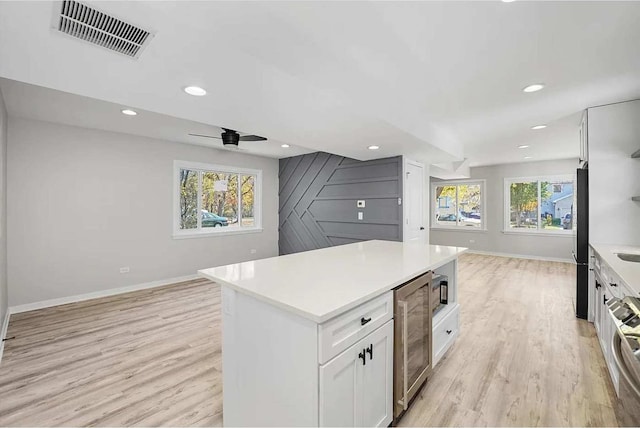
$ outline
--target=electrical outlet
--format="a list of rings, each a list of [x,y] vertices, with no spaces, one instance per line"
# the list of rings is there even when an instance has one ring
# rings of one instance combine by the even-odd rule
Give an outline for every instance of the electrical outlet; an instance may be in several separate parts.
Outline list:
[[[250,254],[256,254],[257,250],[255,249],[250,249]]]
[[[358,214],[358,220],[363,220],[363,212],[359,211]]]
[[[475,239],[470,239],[469,242],[471,243],[475,243]]]
[[[365,200],[357,200],[357,207],[360,208],[365,208],[366,204]]]
[[[120,273],[123,274],[128,273],[130,272],[130,268],[128,267],[121,267],[119,270]]]

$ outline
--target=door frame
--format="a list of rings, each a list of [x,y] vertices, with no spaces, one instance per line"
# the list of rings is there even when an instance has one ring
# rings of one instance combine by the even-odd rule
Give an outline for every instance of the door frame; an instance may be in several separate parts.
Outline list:
[[[421,168],[422,172],[422,187],[423,201],[422,220],[424,229],[423,238],[423,243],[428,244],[429,242],[429,224],[426,224],[430,210],[429,200],[430,194],[429,186],[427,182],[428,172],[424,164],[407,158],[402,156],[402,219],[402,240],[403,242],[407,241],[408,233],[408,220],[406,207],[407,195],[406,176],[407,170],[407,166],[410,165]]]

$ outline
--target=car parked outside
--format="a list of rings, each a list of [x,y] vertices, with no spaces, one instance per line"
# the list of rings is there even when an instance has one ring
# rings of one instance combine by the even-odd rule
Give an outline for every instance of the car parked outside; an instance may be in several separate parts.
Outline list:
[[[446,214],[438,216],[437,220],[439,221],[454,222],[456,221],[456,215],[454,214]]]
[[[460,225],[469,226],[480,227],[481,223],[480,214],[476,213],[468,213],[467,212],[468,216],[460,215],[456,218],[456,214],[444,214],[437,217],[437,222],[454,222],[458,221]]]
[[[572,220],[572,215],[571,213],[567,213],[562,219],[562,225],[563,229],[568,230],[572,229],[573,225]]]
[[[213,213],[203,210],[202,213],[202,227],[221,227],[228,226],[229,223],[226,217],[219,216]]]

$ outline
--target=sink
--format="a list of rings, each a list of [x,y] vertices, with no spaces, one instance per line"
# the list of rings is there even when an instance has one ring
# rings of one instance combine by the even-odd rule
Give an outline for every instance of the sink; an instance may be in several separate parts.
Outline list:
[[[616,253],[617,257],[620,259],[624,261],[631,262],[640,263],[640,254],[624,253]]]

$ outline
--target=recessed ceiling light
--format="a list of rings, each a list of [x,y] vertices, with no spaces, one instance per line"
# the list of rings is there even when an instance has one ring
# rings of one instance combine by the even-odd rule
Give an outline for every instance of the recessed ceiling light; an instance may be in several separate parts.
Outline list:
[[[537,126],[532,126],[531,129],[534,130],[538,130],[543,129],[547,127],[547,125],[535,125]]]
[[[523,89],[524,92],[529,93],[535,92],[540,90],[544,88],[546,86],[542,83],[537,83],[528,86],[524,88]]]
[[[525,156],[524,159],[532,159],[532,156]]]
[[[284,148],[288,148],[291,146],[288,144],[282,144],[281,147]]]
[[[184,88],[184,92],[185,92],[190,95],[197,96],[203,96],[207,94],[206,90],[200,87],[196,86],[188,86]]]
[[[529,145],[519,145],[518,148],[520,149],[524,149],[529,148]]]
[[[122,112],[122,114],[130,116],[134,116],[137,115],[137,112],[133,110],[129,109],[124,109],[120,111]]]
[[[378,150],[380,147],[376,145],[372,145],[367,148],[370,150]]]

